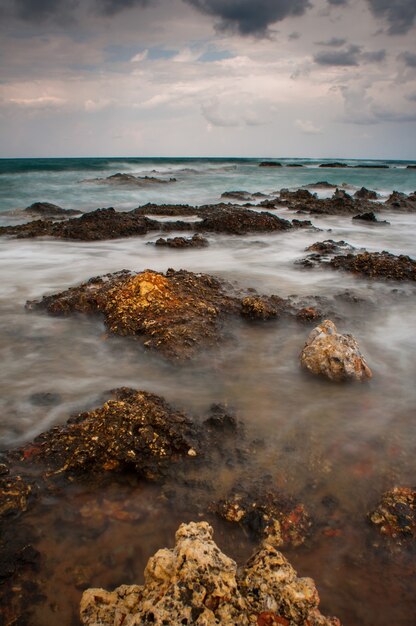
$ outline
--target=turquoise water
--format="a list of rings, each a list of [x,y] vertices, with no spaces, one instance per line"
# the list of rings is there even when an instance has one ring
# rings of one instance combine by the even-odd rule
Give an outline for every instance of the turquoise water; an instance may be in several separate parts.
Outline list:
[[[407,161],[371,161],[337,160],[351,166],[347,169],[319,168],[320,164],[335,160],[293,159],[276,159],[284,167],[274,168],[259,168],[262,159],[140,158],[70,158],[66,159],[0,159],[0,213],[22,209],[37,201],[48,201],[68,209],[93,210],[100,207],[113,206],[121,210],[128,210],[147,202],[200,204],[218,202],[223,191],[238,190],[272,192],[284,187],[295,188],[324,180],[351,190],[364,186],[375,190],[383,197],[395,190],[411,193],[416,189],[416,169],[407,169],[407,165],[416,163]],[[96,184],[92,179],[107,177],[119,172],[165,179],[176,178],[176,182],[144,188],[117,187],[109,184]],[[357,167],[364,164],[370,164],[374,166],[387,165],[386,169]],[[297,163],[303,167],[286,167],[292,163]]]

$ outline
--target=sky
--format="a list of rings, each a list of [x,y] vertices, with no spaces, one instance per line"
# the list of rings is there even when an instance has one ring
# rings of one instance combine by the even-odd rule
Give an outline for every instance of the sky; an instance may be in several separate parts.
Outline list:
[[[0,0],[0,157],[117,156],[192,156],[364,158],[416,159],[416,0]]]

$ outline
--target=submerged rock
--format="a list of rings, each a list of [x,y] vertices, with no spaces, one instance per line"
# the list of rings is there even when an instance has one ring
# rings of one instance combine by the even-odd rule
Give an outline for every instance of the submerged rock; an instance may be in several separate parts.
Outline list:
[[[213,540],[213,530],[206,522],[192,523],[180,525],[176,535],[175,549],[162,549],[149,559],[144,575],[145,585],[124,585],[111,592],[100,589],[89,589],[84,592],[81,602],[80,615],[83,626],[120,626],[144,626],[151,623],[160,626],[164,624],[206,626],[220,624],[224,626],[282,624],[293,626],[341,626],[338,619],[324,617],[319,611],[319,596],[313,580],[309,578],[298,578],[294,569],[280,552],[267,543],[253,556],[240,574],[234,561],[221,552]]]
[[[312,522],[303,505],[286,496],[277,492],[254,486],[248,489],[234,489],[230,496],[213,505],[212,510],[219,516],[229,522],[236,523],[243,527],[252,540],[257,542],[267,538],[267,542],[277,547],[284,544],[289,544],[293,546],[299,546],[303,544],[310,532]]]
[[[198,248],[207,247],[209,244],[208,240],[200,234],[196,232],[191,238],[177,237],[165,239],[166,238],[159,238],[155,243],[156,246],[160,246],[174,248]]]
[[[396,487],[391,490],[384,493],[376,509],[369,516],[372,523],[378,527],[379,532],[383,535],[390,537],[398,541],[405,539],[416,539],[416,491],[406,487]]]
[[[14,514],[25,511],[27,507],[27,503],[31,490],[31,486],[24,481],[21,476],[10,476],[6,475],[0,477],[0,518],[7,515]]]
[[[324,320],[321,324],[311,331],[300,356],[301,366],[313,374],[322,375],[335,382],[339,382],[349,380],[362,382],[372,378],[372,373],[359,349],[358,344],[353,336],[348,334],[344,335],[338,333],[335,324],[329,320]]]

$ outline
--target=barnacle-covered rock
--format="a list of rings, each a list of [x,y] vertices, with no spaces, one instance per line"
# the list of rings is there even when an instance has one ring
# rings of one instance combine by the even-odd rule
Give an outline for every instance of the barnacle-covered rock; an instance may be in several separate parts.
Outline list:
[[[328,264],[335,269],[340,269],[370,278],[379,278],[391,280],[402,281],[408,280],[412,281],[416,281],[416,261],[405,254],[397,256],[388,252],[384,251],[382,252],[364,252],[356,255],[351,254],[335,256]]]
[[[124,388],[113,391],[113,397],[97,409],[80,414],[72,418],[63,426],[58,426],[38,436],[33,443],[13,453],[19,460],[46,465],[51,474],[71,474],[85,476],[126,469],[130,469],[150,480],[159,480],[165,475],[171,465],[181,459],[197,456],[194,425],[185,415],[169,406],[161,397],[147,392]]]
[[[313,374],[326,376],[330,380],[336,382],[349,380],[362,382],[371,378],[372,373],[360,351],[357,343],[353,336],[348,334],[343,335],[337,332],[335,324],[330,320],[325,320],[311,331],[300,356],[301,366]]]
[[[9,476],[8,475],[0,477],[0,517],[13,513],[24,512],[27,507],[27,501],[31,491],[31,487],[19,476]]]
[[[213,539],[213,530],[206,522],[192,523],[180,525],[176,535],[176,544],[174,550],[160,549],[149,561],[145,570],[145,585],[120,586],[113,593],[100,589],[88,589],[83,594],[80,611],[83,626],[120,626],[144,626],[151,623],[160,626],[167,624],[184,624],[199,626],[221,626],[281,624],[293,626],[340,626],[339,620],[322,616],[318,609],[319,597],[313,581],[308,578],[298,578],[295,571],[283,555],[266,543],[249,562],[239,576],[235,562],[219,550]],[[275,621],[265,621],[265,616],[269,617],[274,615]]]
[[[198,248],[207,247],[209,244],[208,240],[200,234],[196,232],[192,237],[188,238],[183,237],[165,238],[160,238],[156,240],[155,245],[158,246],[174,248],[176,249],[181,248]]]
[[[399,541],[403,539],[416,539],[416,491],[406,487],[396,487],[383,494],[380,502],[377,507],[370,515],[370,519],[373,524],[377,526],[381,534],[395,539]]]
[[[246,318],[254,320],[265,320],[277,318],[283,314],[289,312],[290,307],[287,301],[275,295],[269,296],[262,296],[254,295],[252,296],[246,296],[242,301],[241,315]]]

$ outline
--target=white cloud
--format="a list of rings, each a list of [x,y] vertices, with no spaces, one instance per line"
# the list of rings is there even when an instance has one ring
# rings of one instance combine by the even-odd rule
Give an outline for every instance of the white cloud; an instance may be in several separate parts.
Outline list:
[[[317,126],[311,121],[309,120],[297,119],[295,122],[295,127],[299,129],[302,133],[307,134],[313,135],[322,133],[322,128]]]
[[[130,62],[135,63],[139,63],[145,61],[148,57],[148,51],[146,48],[145,50],[133,56],[130,60]]]
[[[58,108],[65,104],[65,100],[61,98],[52,96],[39,96],[41,97],[29,98],[10,98],[8,103],[22,107],[32,109],[39,109]]]

